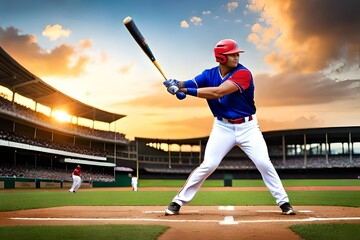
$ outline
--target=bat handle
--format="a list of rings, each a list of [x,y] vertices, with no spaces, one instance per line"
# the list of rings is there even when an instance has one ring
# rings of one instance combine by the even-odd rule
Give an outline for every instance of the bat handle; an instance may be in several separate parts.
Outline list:
[[[167,80],[167,78],[162,71],[160,71],[165,80]]]
[[[167,79],[161,68],[157,62],[156,60],[154,61],[153,62],[153,63],[155,66],[159,71],[166,81]]]

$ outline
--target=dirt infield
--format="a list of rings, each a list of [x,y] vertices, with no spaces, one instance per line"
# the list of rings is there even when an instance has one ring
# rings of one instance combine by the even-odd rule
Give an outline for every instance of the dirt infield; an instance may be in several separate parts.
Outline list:
[[[309,223],[313,224],[320,223],[338,222],[345,223],[345,222],[360,223],[360,208],[323,206],[294,206],[299,213],[294,216],[287,216],[281,215],[280,209],[276,206],[186,206],[182,207],[180,215],[174,216],[164,216],[164,206],[90,206],[71,206],[67,207],[61,207],[5,212],[0,212],[0,226],[28,225],[89,225],[112,224],[158,224],[172,227],[157,239],[162,240],[180,240],[193,239],[200,240],[204,239],[208,240],[215,239],[274,239],[285,240],[302,239],[287,228],[291,225],[299,223]],[[360,187],[342,188],[342,190],[360,190]],[[313,186],[311,190],[331,190],[327,187],[317,189]],[[236,190],[236,188],[225,189],[231,191]],[[149,188],[145,190],[156,190],[153,188]],[[260,191],[257,187],[255,191]]]

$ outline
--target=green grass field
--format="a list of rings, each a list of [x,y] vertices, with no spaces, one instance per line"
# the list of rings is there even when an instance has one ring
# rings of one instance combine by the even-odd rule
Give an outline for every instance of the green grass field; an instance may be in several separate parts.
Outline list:
[[[80,191],[76,194],[69,194],[66,190],[62,191],[56,190],[0,190],[0,211],[11,211],[15,210],[64,206],[118,206],[141,205],[167,206],[177,191],[141,191],[141,188],[152,187],[181,187],[185,180],[140,180],[139,185],[140,192],[124,191],[109,191],[105,189],[90,191]],[[208,206],[233,205],[276,205],[269,191],[249,192],[226,191],[225,187],[223,191],[199,191],[190,205]],[[293,205],[308,205],[339,206],[360,207],[360,191],[287,191]],[[95,239],[87,234],[79,234],[76,238],[68,235],[69,231],[84,232],[88,226],[65,226],[59,227],[43,226],[33,227],[28,235],[29,227],[24,226],[8,227],[2,226],[0,230],[0,239],[49,239],[49,235],[43,236],[42,232],[52,232],[51,239],[73,239],[82,240]],[[96,239],[118,239],[117,230],[121,232],[122,239],[155,239],[168,228],[166,227],[150,227],[127,225],[91,226],[91,232],[96,232]],[[350,236],[360,236],[360,224],[322,224],[320,228],[304,224],[300,225],[294,225],[291,229],[300,235],[303,239],[310,240],[315,236],[319,239],[352,239],[350,238],[342,238],[345,231]],[[291,186],[360,186],[360,180],[283,180],[284,187]],[[264,186],[262,180],[233,180],[233,187],[245,187]],[[222,180],[209,180],[204,183],[203,187],[219,187],[224,185]],[[114,234],[109,236],[109,227]]]
[[[140,192],[124,191],[119,192],[113,191],[95,191],[80,192],[74,196],[70,194],[66,191],[62,192],[58,191],[14,191],[8,192],[0,191],[0,211],[6,211],[63,206],[128,206],[132,205],[141,206],[167,206],[177,192],[147,191],[138,191]],[[223,191],[219,192],[215,191],[207,192],[203,191],[199,191],[193,200],[190,205],[210,206],[233,205],[274,205],[275,201],[269,192],[243,192]],[[291,202],[295,205],[310,205],[337,206],[360,207],[360,191],[288,191]]]
[[[0,227],[0,235],[1,239],[12,240],[50,240],[48,239],[57,240],[97,240],[101,239],[112,240],[152,240],[157,238],[162,233],[169,228],[165,226],[153,225],[98,225],[93,226],[86,225],[82,226],[20,226]]]
[[[285,187],[298,186],[360,186],[360,180],[354,179],[314,179],[290,180],[282,180],[282,182]],[[180,187],[184,184],[185,180],[139,180],[139,187]],[[234,187],[264,187],[265,185],[262,180],[251,180],[235,179],[232,181]],[[202,186],[205,187],[220,187],[224,186],[224,180],[206,180]]]

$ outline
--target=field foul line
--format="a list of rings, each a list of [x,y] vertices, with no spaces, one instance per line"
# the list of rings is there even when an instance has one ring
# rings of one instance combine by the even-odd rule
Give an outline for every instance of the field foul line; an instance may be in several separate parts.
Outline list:
[[[256,212],[271,213],[281,213],[281,211],[277,210],[256,210]],[[296,210],[296,212],[305,213],[311,213],[315,211],[310,210]]]
[[[144,211],[142,212],[146,214],[157,213],[164,213],[165,211],[166,210],[163,210],[159,211]],[[182,211],[182,213],[198,213],[201,211],[195,210],[190,210],[186,211]]]
[[[235,207],[233,206],[220,206],[219,205],[218,210],[233,211],[235,210]],[[256,212],[269,213],[281,213],[281,211],[279,210],[256,210]],[[143,211],[144,214],[161,213],[165,212],[163,211],[165,210],[158,210],[156,211]],[[201,211],[195,210],[190,210],[186,211],[182,211],[182,213],[198,213]],[[310,210],[297,210],[297,212],[302,213],[311,213],[315,211]]]
[[[142,218],[9,218],[12,220],[18,220],[39,221],[142,221],[149,222],[147,221],[154,222],[187,222],[216,223],[220,221],[216,220],[178,220],[172,219],[174,220],[168,219],[162,219]]]
[[[37,221],[124,221],[147,222],[160,222],[183,223],[209,223],[230,224],[253,223],[263,223],[286,222],[304,222],[327,221],[343,221],[356,220],[360,220],[360,217],[350,217],[328,218],[319,218],[313,217],[302,219],[282,219],[246,220],[235,221],[230,217],[225,217],[224,221],[214,220],[192,220],[170,219],[163,219],[141,218],[26,218],[17,217],[8,219],[14,220]]]
[[[219,210],[234,211],[235,209],[235,207],[233,206],[219,206],[218,209]],[[152,213],[161,213],[165,211],[143,211],[143,213],[147,214]],[[193,210],[194,211],[188,210],[190,211],[182,211],[182,213],[198,213],[201,211]]]

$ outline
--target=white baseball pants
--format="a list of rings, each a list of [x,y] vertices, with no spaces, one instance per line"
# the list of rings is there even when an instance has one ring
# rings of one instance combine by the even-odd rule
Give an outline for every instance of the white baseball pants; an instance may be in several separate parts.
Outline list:
[[[269,158],[267,146],[259,127],[256,116],[254,114],[253,120],[240,124],[233,124],[222,121],[215,118],[212,131],[209,137],[204,156],[204,161],[189,176],[183,187],[172,201],[177,203],[181,206],[190,202],[200,188],[202,184],[216,169],[226,154],[235,146],[239,146],[252,161],[259,171],[265,184],[269,190],[279,206],[286,202],[289,202],[289,198],[275,169]]]
[[[136,177],[132,177],[131,182],[132,187],[133,191],[138,191],[138,178]]]
[[[73,178],[73,182],[72,186],[69,191],[71,192],[75,192],[76,191],[80,188],[81,184],[81,177],[76,175],[73,175],[72,178]]]

